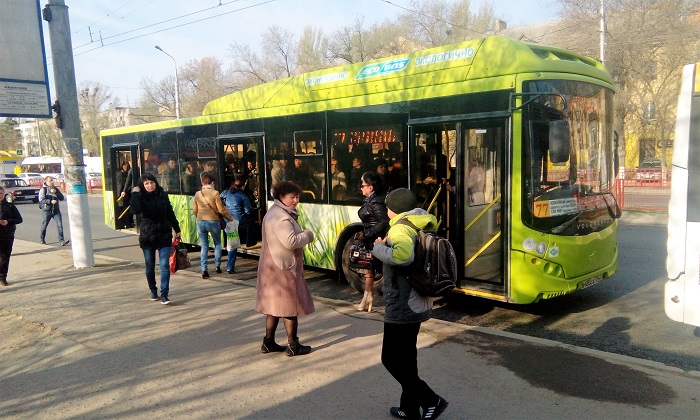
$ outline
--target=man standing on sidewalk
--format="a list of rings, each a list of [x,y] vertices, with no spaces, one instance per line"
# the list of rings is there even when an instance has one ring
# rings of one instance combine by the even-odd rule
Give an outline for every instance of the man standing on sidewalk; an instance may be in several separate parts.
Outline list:
[[[46,230],[51,219],[54,219],[57,229],[58,237],[61,247],[70,242],[64,240],[64,236],[62,220],[62,215],[60,211],[59,202],[64,200],[64,196],[60,190],[54,186],[54,180],[52,176],[47,176],[43,185],[39,193],[39,201],[43,216],[40,237],[40,244],[46,244],[45,240]]]

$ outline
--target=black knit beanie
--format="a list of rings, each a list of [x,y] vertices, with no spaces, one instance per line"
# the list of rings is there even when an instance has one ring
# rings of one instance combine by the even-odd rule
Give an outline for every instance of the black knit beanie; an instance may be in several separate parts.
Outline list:
[[[413,193],[406,188],[398,188],[388,193],[385,201],[387,208],[397,214],[404,213],[417,207],[416,199]]]

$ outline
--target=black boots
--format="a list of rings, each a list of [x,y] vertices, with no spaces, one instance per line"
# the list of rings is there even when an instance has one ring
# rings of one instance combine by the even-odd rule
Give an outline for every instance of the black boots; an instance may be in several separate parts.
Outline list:
[[[264,337],[263,342],[261,349],[261,352],[264,353],[277,352],[281,352],[285,351],[285,347],[279,345],[275,342],[273,338]]]
[[[262,346],[261,347],[261,352],[265,354],[273,352],[286,352],[286,356],[290,356],[305,355],[311,353],[311,347],[300,344],[298,338],[288,344],[286,348],[277,344],[273,338],[264,337]]]
[[[305,355],[311,353],[311,347],[300,344],[298,338],[295,338],[294,341],[290,342],[286,350],[286,355],[292,357],[290,356]]]

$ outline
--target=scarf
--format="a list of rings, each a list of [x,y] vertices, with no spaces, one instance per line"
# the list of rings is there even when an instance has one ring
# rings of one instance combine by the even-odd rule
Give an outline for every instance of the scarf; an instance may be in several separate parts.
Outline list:
[[[298,214],[296,209],[287,206],[277,199],[274,199],[274,204],[280,207],[286,211],[295,221],[298,221]]]

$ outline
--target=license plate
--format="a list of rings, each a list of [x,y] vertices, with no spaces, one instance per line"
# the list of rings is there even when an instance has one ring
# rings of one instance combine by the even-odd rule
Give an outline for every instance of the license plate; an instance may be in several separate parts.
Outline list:
[[[580,285],[579,289],[583,289],[591,286],[598,283],[602,280],[601,276],[595,276],[595,277],[585,280],[584,281],[580,283]]]

